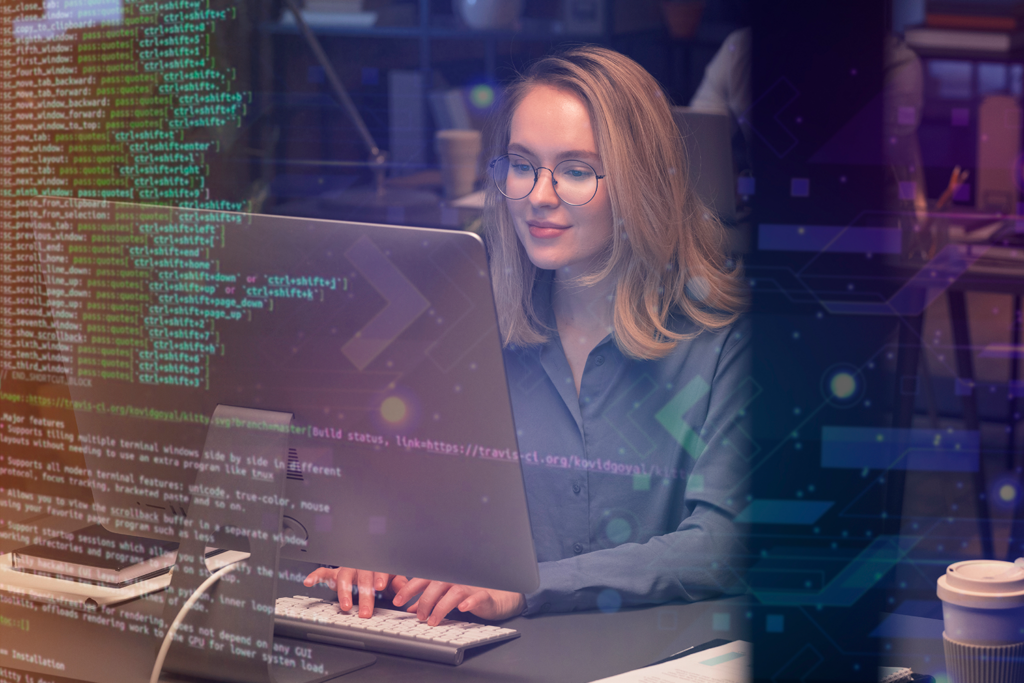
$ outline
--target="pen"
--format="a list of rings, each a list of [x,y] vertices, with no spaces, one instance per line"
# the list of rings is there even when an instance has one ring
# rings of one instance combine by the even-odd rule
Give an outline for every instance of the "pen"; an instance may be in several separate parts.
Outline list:
[[[725,639],[716,639],[697,645],[688,647],[670,656],[646,666],[653,666],[661,664],[709,649],[727,644],[733,641]]]
[[[695,646],[691,646],[668,657],[648,665],[646,666],[653,666],[677,659],[693,651]]]

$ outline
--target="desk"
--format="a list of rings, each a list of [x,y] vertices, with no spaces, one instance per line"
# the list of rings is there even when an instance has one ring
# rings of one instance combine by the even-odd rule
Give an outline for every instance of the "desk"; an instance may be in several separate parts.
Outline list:
[[[941,618],[928,617],[899,614],[883,614],[876,635],[880,638],[882,646],[887,654],[883,655],[882,666],[911,667],[915,672],[933,675],[939,680],[943,680],[947,675],[942,635],[943,623]],[[941,610],[937,603],[936,609]]]
[[[983,258],[969,262],[966,269],[954,275],[956,279],[943,287],[949,306],[956,365],[958,393],[962,396],[964,429],[974,431],[980,430],[973,364],[973,348],[971,344],[965,294],[971,291],[1009,294],[1013,296],[1011,346],[1015,349],[1020,341],[1020,317],[1021,295],[1024,290],[1024,260],[1018,264],[1010,260],[993,262]],[[897,361],[896,414],[895,427],[911,428],[915,407],[916,390],[907,390],[903,385],[903,378],[916,378],[921,356],[924,305],[921,309],[904,316],[900,323],[899,356]],[[1007,429],[1008,439],[1006,471],[1011,471],[1020,464],[1014,461],[1016,398],[1015,382],[1018,376],[1018,361],[1014,350],[1009,380]],[[982,553],[985,558],[995,558],[988,500],[980,494],[976,502]],[[1024,505],[1018,500],[1009,548],[1014,548],[1014,540],[1024,538]],[[901,263],[894,268],[909,281],[919,273],[930,270],[929,264],[913,267]],[[986,492],[989,484],[982,458],[975,476],[975,486],[979,494]],[[978,242],[972,247],[989,247],[988,243]],[[918,297],[922,303],[926,298],[923,288]],[[1010,562],[1016,556],[1010,550]],[[941,276],[944,265],[937,268]],[[934,287],[934,283],[923,283]]]
[[[346,683],[385,682],[497,681],[506,683],[532,681],[584,682],[641,667],[688,647],[716,638],[748,639],[747,611],[750,598],[741,597],[686,604],[675,603],[608,614],[597,612],[513,618],[505,624],[520,631],[520,639],[480,649],[457,667],[379,654],[377,664],[337,679]],[[14,623],[28,619],[29,630],[0,625],[0,654],[0,667],[104,683],[124,683],[147,680],[155,657],[155,638],[15,605],[0,603],[0,614]],[[124,611],[160,616],[163,603],[145,599],[128,603],[108,613],[116,619]],[[64,671],[14,660],[13,651],[33,654],[65,663]],[[281,587],[282,594],[293,588],[289,583]]]

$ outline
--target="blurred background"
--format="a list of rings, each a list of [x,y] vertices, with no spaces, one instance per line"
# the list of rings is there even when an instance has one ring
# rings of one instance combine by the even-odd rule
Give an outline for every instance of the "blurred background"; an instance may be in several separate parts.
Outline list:
[[[500,102],[503,86],[533,60],[563,45],[591,43],[607,46],[634,58],[657,78],[674,104],[689,105],[709,63],[729,33],[749,24],[749,10],[744,0],[566,0],[560,3],[543,0],[298,0],[307,33],[286,3],[276,0],[259,5],[263,14],[250,22],[253,106],[246,119],[246,154],[236,171],[252,179],[248,187],[236,187],[254,209],[265,212],[346,219],[352,218],[443,227],[465,227],[478,218],[479,198],[458,202],[444,191],[434,133],[443,129],[480,129],[490,111]],[[357,191],[375,185],[373,170],[356,165],[369,161],[368,136],[386,155],[386,199]],[[352,100],[361,123],[340,102],[330,69]],[[310,41],[318,42],[330,68],[326,69]],[[235,41],[228,60],[240,58]]]
[[[563,46],[586,43],[608,46],[636,60],[660,82],[675,111],[700,194],[730,228],[728,249],[741,263],[753,293],[754,357],[749,445],[753,492],[742,520],[751,524],[748,584],[754,599],[745,624],[723,622],[722,637],[754,637],[758,677],[774,680],[875,680],[879,662],[942,674],[941,616],[934,583],[952,561],[985,557],[1011,560],[1024,554],[1021,297],[1024,292],[1024,221],[1021,217],[1021,101],[1024,96],[1024,3],[1020,0],[870,0],[785,3],[721,0],[210,0],[217,18],[202,26],[209,62],[197,71],[138,43],[107,62],[86,98],[103,97],[107,74],[190,71],[170,92],[155,78],[142,89],[150,104],[113,98],[98,105],[111,127],[60,144],[65,157],[0,166],[6,211],[17,209],[15,198],[69,181],[79,195],[298,216],[481,231],[483,175],[478,132],[502,98],[504,86],[533,60]],[[51,87],[25,80],[4,46],[6,144],[20,143],[16,101],[35,99],[43,122]],[[112,1],[101,7],[104,35],[87,19],[75,37],[118,55],[121,25],[149,22],[139,3]],[[66,388],[20,377],[34,363],[7,352],[13,334],[4,322],[4,410],[22,396],[56,397]],[[179,142],[203,150],[201,160],[157,169],[145,133],[117,138],[136,124],[180,131]],[[46,37],[51,3],[36,2],[5,12],[0,24]],[[70,452],[8,440],[5,452],[37,461],[75,459]],[[68,412],[27,401],[16,412],[72,422]],[[5,213],[3,248],[18,241],[15,214]],[[0,279],[0,295],[13,297],[19,284]],[[43,56],[40,40],[20,54]]]

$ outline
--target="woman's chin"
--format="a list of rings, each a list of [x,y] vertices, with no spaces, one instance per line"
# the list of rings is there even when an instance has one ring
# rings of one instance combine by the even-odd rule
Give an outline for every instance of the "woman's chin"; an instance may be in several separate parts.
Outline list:
[[[575,270],[569,263],[559,260],[541,260],[532,262],[538,269],[543,270],[558,271],[564,274]]]
[[[567,259],[556,256],[557,255],[531,253],[528,251],[527,255],[535,267],[542,270],[557,270],[564,267],[569,264]]]

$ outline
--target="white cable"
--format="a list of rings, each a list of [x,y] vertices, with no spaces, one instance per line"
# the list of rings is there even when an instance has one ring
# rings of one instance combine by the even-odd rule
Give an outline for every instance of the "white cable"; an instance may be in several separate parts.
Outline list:
[[[192,607],[206,591],[224,575],[236,569],[240,565],[241,559],[218,570],[205,580],[193,593],[184,604],[169,627],[157,656],[150,679],[150,683],[158,683],[160,674],[167,654],[173,641],[173,637],[185,617]]]

